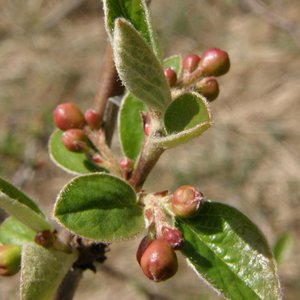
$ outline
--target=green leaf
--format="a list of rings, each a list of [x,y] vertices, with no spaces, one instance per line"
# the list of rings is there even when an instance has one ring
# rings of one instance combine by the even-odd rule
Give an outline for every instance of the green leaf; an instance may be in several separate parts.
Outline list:
[[[117,19],[115,23],[114,40],[113,44],[115,63],[120,77],[128,91],[148,105],[163,112],[171,100],[170,90],[166,79],[163,73],[163,69],[159,61],[145,41],[129,22],[123,19]]]
[[[23,246],[22,253],[21,282],[21,300],[52,300],[62,280],[76,259],[76,254],[69,254],[62,252],[45,248],[33,243],[30,243]]]
[[[62,136],[63,132],[61,130],[57,130],[50,136],[49,146],[49,150],[50,156],[54,163],[55,163],[60,167],[69,173],[78,175],[81,174],[95,172],[104,171],[104,169],[98,167],[90,162],[87,157],[84,153],[78,153],[72,152],[66,149],[66,148],[62,142]]]
[[[192,218],[180,219],[176,218],[176,226],[182,231],[184,238],[184,245],[181,252],[186,256],[193,270],[211,284],[217,291],[221,292],[224,296],[233,300],[246,299],[244,300],[266,299],[270,300],[281,299],[281,291],[277,273],[276,265],[271,251],[265,238],[256,226],[244,215],[234,208],[224,204],[206,201],[200,209],[199,214]]]
[[[5,244],[20,245],[20,246],[24,244],[24,243],[31,242],[34,240],[36,232],[32,230],[28,227],[23,224],[23,223],[12,217],[9,217],[1,224],[0,229],[0,243]]]
[[[273,250],[275,258],[278,264],[282,263],[287,256],[290,251],[292,244],[292,238],[290,234],[288,233],[284,233],[280,235],[279,235],[274,245]]]
[[[4,209],[6,212],[20,221],[30,228],[37,231],[50,229],[51,227],[38,207],[31,199],[15,187],[9,183],[2,179],[0,179],[0,208]]]
[[[119,18],[123,18],[130,22],[134,27],[141,35],[144,39],[157,55],[159,58],[159,47],[155,36],[153,30],[148,9],[144,0],[103,0],[103,4],[105,16],[105,23],[107,31],[113,41],[115,19]]]
[[[181,56],[177,55],[174,55],[169,57],[165,59],[164,59],[163,63],[163,67],[165,68],[169,67],[173,69],[176,73],[177,74],[177,78],[179,78],[181,74],[182,70],[182,63]]]
[[[208,105],[206,101],[202,96],[197,93],[193,92],[189,92],[181,95],[172,102],[167,109],[164,116],[164,123],[166,131],[168,134],[168,136],[159,139],[162,146],[169,148],[185,142],[200,135],[211,126],[212,122],[211,115]]]
[[[119,114],[119,134],[123,152],[129,159],[135,160],[138,156],[140,152],[144,139],[144,134],[143,123],[141,115],[141,112],[146,112],[147,108],[143,102],[131,94],[129,92],[123,99],[121,108]]]
[[[54,214],[58,221],[69,230],[78,235],[95,240],[108,242],[126,239],[133,237],[144,229],[144,223],[143,219],[142,208],[137,205],[137,200],[135,192],[127,183],[120,179],[111,175],[105,174],[91,174],[78,177],[74,179],[63,188],[56,202]]]

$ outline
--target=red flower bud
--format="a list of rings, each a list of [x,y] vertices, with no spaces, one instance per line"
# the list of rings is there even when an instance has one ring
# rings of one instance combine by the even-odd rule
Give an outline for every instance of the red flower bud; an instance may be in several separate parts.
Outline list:
[[[180,248],[182,245],[183,241],[183,237],[181,231],[175,228],[172,228],[164,227],[162,231],[164,240],[165,240],[169,243],[172,248],[176,250]]]
[[[73,103],[69,102],[70,103],[64,103],[57,106],[54,112],[54,120],[57,127],[63,131],[74,128],[81,129],[85,126],[85,120],[83,115],[79,108]]]
[[[214,100],[218,97],[219,93],[219,86],[217,80],[213,77],[206,77],[196,84],[196,88],[198,92],[204,96],[210,102]]]
[[[62,136],[62,141],[65,146],[69,151],[76,152],[85,152],[88,146],[87,143],[88,140],[86,136],[83,131],[84,130],[78,129],[70,129],[66,131],[65,131]]]
[[[198,66],[200,61],[200,57],[196,54],[192,54],[188,55],[183,59],[182,64],[183,70],[184,70],[190,73],[194,71]]]
[[[203,75],[221,76],[228,72],[230,67],[230,62],[229,58],[228,53],[220,49],[216,48],[208,48],[203,54],[200,61],[200,67],[201,65]]]
[[[175,85],[177,81],[177,75],[175,71],[171,68],[167,67],[169,68],[164,69],[164,74],[168,82],[171,87]]]
[[[55,236],[52,231],[46,230],[37,232],[35,238],[35,242],[40,245],[44,247],[48,248],[52,246],[55,239]]]
[[[148,235],[144,237],[141,241],[137,250],[136,254],[136,258],[139,264],[141,263],[141,258],[145,251],[148,247],[153,241],[153,239]]]
[[[94,109],[90,108],[85,113],[84,117],[87,123],[91,128],[98,129],[100,128],[101,118],[101,117]]]
[[[175,252],[169,244],[169,243],[162,239],[156,239],[151,242],[142,255],[140,259],[140,264],[142,269],[144,273],[148,278],[157,282],[166,280],[173,276],[177,272],[178,266],[177,257]]]
[[[189,217],[195,214],[198,210],[200,206],[203,199],[203,197],[201,193],[197,189],[192,186],[186,185],[185,185],[176,189],[172,197],[171,202],[171,208],[175,215],[182,217]]]
[[[20,269],[21,251],[21,247],[16,245],[0,245],[0,275],[5,276],[11,276],[16,274]]]

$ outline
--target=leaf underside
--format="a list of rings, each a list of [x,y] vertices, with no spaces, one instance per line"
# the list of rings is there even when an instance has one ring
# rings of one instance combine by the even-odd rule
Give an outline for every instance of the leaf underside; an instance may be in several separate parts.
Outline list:
[[[20,245],[20,246],[24,244],[24,243],[31,242],[33,241],[36,233],[28,227],[23,224],[23,223],[12,217],[9,217],[1,224],[0,229],[0,243],[5,244]]]
[[[45,248],[33,243],[30,243],[23,246],[22,255],[21,278],[21,300],[52,300],[62,280],[76,259],[76,254],[69,254],[62,252]]]
[[[114,37],[113,44],[115,64],[121,79],[128,91],[138,98],[145,102],[145,104],[159,111],[164,111],[171,100],[170,90],[166,79],[163,73],[163,69],[161,64],[151,49],[140,35],[129,22],[123,19],[117,19],[115,23]]]
[[[183,233],[185,243],[182,249],[182,253],[186,256],[193,270],[211,284],[215,289],[226,297],[235,300],[245,299],[247,300],[262,299],[277,300],[282,298],[276,266],[272,253],[265,238],[256,226],[244,215],[232,207],[220,203],[208,201],[204,203],[199,212],[195,217],[189,219],[177,218],[176,225]]]

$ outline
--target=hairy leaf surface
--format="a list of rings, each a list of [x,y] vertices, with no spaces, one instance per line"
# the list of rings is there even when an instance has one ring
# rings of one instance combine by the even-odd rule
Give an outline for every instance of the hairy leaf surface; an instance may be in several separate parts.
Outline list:
[[[52,300],[63,278],[71,267],[77,256],[74,254],[70,254],[59,251],[47,249],[38,245],[33,243],[30,243],[23,246],[22,253],[21,280],[21,300]]]
[[[55,208],[55,216],[60,223],[71,231],[81,236],[99,241],[105,241],[109,242],[131,238],[143,230],[144,226],[142,208],[137,205],[137,200],[135,192],[127,183],[120,179],[111,175],[105,174],[91,174],[78,177],[74,179],[63,188],[57,200]]]

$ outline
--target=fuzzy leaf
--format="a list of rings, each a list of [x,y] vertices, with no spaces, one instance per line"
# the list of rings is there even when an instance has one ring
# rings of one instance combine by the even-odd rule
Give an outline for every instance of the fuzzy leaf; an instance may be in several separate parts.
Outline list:
[[[117,19],[115,23],[114,39],[113,43],[115,63],[120,77],[128,91],[148,105],[163,112],[171,100],[170,90],[166,79],[163,73],[163,69],[159,61],[145,41],[129,22],[123,19]]]
[[[151,47],[155,53],[159,56],[159,47],[155,36],[153,30],[148,9],[144,0],[103,0],[103,5],[105,16],[105,23],[107,31],[111,39],[113,40],[115,20],[118,18],[123,18],[130,22],[141,35],[144,39]]]
[[[50,136],[49,146],[49,150],[50,156],[54,163],[66,171],[72,174],[76,174],[76,175],[94,172],[104,171],[104,169],[98,167],[90,162],[87,157],[84,153],[78,153],[72,152],[66,149],[66,148],[62,142],[62,136],[63,132],[61,130],[57,130]]]
[[[1,224],[0,229],[0,243],[5,244],[20,245],[20,246],[24,244],[24,243],[31,242],[34,240],[35,236],[36,233],[28,227],[23,224],[23,223],[12,217],[9,217]]]
[[[164,59],[163,63],[163,67],[165,68],[169,67],[173,69],[176,73],[178,78],[180,77],[182,70],[182,63],[181,56],[178,55],[174,55],[169,57],[165,59]]]
[[[265,238],[256,226],[244,215],[234,208],[224,204],[206,201],[200,209],[199,214],[192,218],[186,219],[176,218],[176,226],[182,231],[184,238],[184,245],[181,252],[186,256],[193,270],[211,284],[217,291],[222,293],[224,296],[233,300],[238,300],[243,299],[248,300],[262,299],[275,300],[282,299],[281,291],[277,273],[276,265],[271,251]]]
[[[134,96],[132,94],[128,93],[123,100],[119,115],[119,134],[123,152],[130,159],[134,160],[138,157],[142,145],[144,140],[144,132],[142,119],[141,112],[146,112],[147,108],[143,102]]]
[[[211,126],[212,122],[211,115],[207,101],[197,93],[193,92],[189,92],[181,95],[172,102],[167,109],[164,116],[164,123],[166,131],[168,135],[164,137],[158,139],[158,143],[162,146],[166,148],[170,148],[187,141],[200,135]]]
[[[52,300],[62,280],[76,259],[76,254],[69,254],[59,251],[47,249],[38,245],[33,243],[30,243],[23,246],[22,255],[21,280],[21,300]]]
[[[4,180],[0,178],[0,208],[4,209],[6,212],[20,221],[30,228],[37,231],[42,230],[46,230],[51,228],[50,224],[47,222],[44,216],[41,211],[35,203],[26,195],[11,184]]]
[[[144,223],[142,214],[142,210],[137,204],[137,200],[135,192],[127,183],[120,179],[111,175],[105,174],[91,174],[78,177],[74,179],[63,188],[57,200],[54,214],[58,221],[69,230],[81,236],[95,240],[108,242],[126,239],[133,237],[144,229]]]

